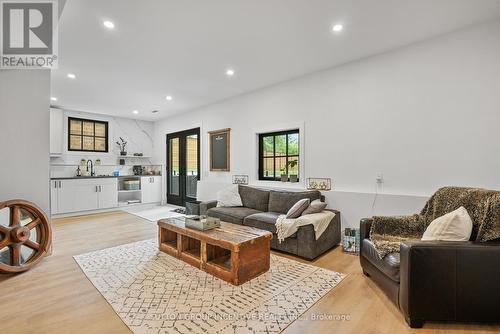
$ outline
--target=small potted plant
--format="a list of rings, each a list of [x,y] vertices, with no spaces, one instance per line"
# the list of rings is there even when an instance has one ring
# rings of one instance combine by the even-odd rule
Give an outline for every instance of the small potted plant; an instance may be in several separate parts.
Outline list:
[[[120,151],[120,155],[122,156],[126,156],[127,154],[127,152],[125,150],[127,142],[121,137],[118,138],[121,140],[116,142],[116,143],[119,147]]]
[[[287,182],[288,180],[288,176],[286,172],[286,167],[283,167],[281,170],[281,181],[283,182]]]
[[[290,169],[292,169],[296,167],[298,163],[298,160],[290,160],[292,161],[288,161],[288,165]],[[296,174],[290,174],[290,182],[294,183],[297,182],[298,182],[298,175]]]

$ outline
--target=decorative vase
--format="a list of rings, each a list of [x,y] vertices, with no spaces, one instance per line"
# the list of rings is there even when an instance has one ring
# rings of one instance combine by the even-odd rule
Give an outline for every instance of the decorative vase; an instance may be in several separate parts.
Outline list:
[[[283,182],[287,182],[288,180],[288,175],[284,174],[282,174],[281,177],[281,181]]]
[[[298,175],[295,175],[291,174],[290,177],[290,181],[291,183],[295,183],[298,182]]]
[[[125,151],[121,151],[120,154],[122,156],[126,156],[127,154],[127,152]]]

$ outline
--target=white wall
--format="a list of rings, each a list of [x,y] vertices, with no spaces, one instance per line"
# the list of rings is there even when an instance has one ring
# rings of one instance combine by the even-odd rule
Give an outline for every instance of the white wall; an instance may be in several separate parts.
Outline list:
[[[126,118],[115,117],[92,113],[68,110],[64,110],[63,115],[63,122],[64,126],[63,133],[63,154],[59,157],[51,158],[51,176],[54,177],[74,175],[76,167],[71,167],[65,168],[53,165],[70,164],[79,164],[81,159],[92,160],[100,159],[103,165],[117,165],[119,162],[120,151],[116,143],[121,136],[127,142],[126,149],[128,155],[132,155],[135,153],[142,153],[146,157],[152,157],[153,153],[153,143],[154,125],[152,122]],[[87,119],[104,121],[108,122],[109,144],[109,152],[105,153],[85,152],[80,152],[68,151],[68,117],[73,117]],[[133,158],[126,161],[128,165],[136,164],[139,165],[146,165],[151,164],[151,159],[139,158]],[[98,173],[109,174],[114,168],[109,168],[99,167]],[[118,167],[124,175],[131,173],[131,167]]]
[[[397,214],[414,213],[421,208],[426,198],[440,186],[449,185],[475,186],[500,189],[500,146],[500,93],[500,20],[460,31],[431,40],[284,83],[160,121],[155,124],[155,142],[162,144],[155,147],[155,159],[165,163],[165,134],[201,125],[203,136],[202,179],[206,181],[229,182],[232,174],[249,174],[253,184],[262,184],[257,181],[256,133],[272,128],[279,129],[291,124],[303,124],[305,152],[305,177],[332,177],[334,191],[325,194],[330,206],[343,212],[342,218],[345,226],[357,226],[360,217],[372,214]],[[231,127],[231,173],[208,173],[208,143],[206,131]],[[381,193],[372,211],[376,173],[383,173],[384,182],[377,190]]]
[[[49,112],[50,90],[50,70],[0,70],[0,201],[18,198],[32,201],[49,214]]]

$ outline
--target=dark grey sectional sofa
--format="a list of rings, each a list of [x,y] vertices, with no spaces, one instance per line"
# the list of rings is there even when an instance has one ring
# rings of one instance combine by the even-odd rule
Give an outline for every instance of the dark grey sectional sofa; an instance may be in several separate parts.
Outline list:
[[[299,200],[304,198],[308,198],[312,201],[318,199],[324,199],[319,191],[311,191],[295,192],[266,190],[239,185],[239,193],[244,207],[216,207],[217,201],[204,202],[200,205],[201,213],[213,217],[219,218],[223,221],[257,228],[269,231],[273,233],[271,248],[277,250],[293,254],[311,260],[315,258],[339,244],[341,240],[340,223],[340,212],[333,210],[329,210],[337,214],[330,223],[326,231],[316,241],[313,225],[309,225],[301,226],[296,233],[280,243],[277,241],[275,222],[279,215],[287,213],[290,208]]]

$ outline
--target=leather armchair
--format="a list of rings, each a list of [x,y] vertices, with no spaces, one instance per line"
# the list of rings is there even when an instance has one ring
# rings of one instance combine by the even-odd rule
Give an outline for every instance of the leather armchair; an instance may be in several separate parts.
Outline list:
[[[496,242],[477,243],[473,242],[452,242],[418,241],[405,242],[400,245],[399,263],[396,263],[397,253],[387,255],[384,259],[376,259],[370,252],[372,246],[369,238],[372,219],[362,219],[360,223],[361,250],[360,259],[364,274],[371,277],[400,309],[410,327],[416,328],[421,327],[425,321],[442,321],[495,322],[500,321],[500,286],[497,281],[500,277],[500,243]],[[397,270],[397,277],[391,275]],[[388,265],[392,271],[387,270]]]

